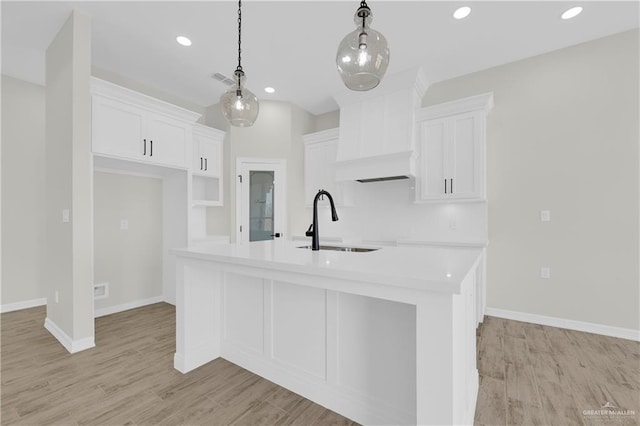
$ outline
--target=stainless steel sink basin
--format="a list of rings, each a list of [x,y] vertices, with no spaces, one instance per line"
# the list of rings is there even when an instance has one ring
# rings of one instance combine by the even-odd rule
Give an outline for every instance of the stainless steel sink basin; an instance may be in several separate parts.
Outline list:
[[[333,246],[324,245],[320,245],[320,250],[331,250],[335,251],[354,252],[369,252],[374,251],[379,249],[377,248],[371,248],[355,247]],[[305,246],[301,246],[297,248],[310,249],[313,247],[310,244]]]

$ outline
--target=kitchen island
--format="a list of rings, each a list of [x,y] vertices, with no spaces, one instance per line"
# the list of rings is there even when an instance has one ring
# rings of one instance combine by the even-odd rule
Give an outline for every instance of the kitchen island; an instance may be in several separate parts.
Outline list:
[[[185,373],[217,358],[222,357],[309,399],[363,424],[472,424],[478,387],[476,363],[476,272],[481,256],[480,249],[385,247],[370,252],[313,251],[294,241],[275,240],[245,244],[220,244],[172,250],[177,259],[177,310],[175,368]]]

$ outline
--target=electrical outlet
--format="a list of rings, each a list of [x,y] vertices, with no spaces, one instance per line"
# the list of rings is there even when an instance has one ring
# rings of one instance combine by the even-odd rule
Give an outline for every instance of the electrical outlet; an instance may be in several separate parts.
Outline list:
[[[549,279],[550,277],[550,268],[548,267],[541,267],[540,274],[541,278],[545,279]]]
[[[65,223],[69,223],[70,221],[70,210],[68,209],[63,209],[62,212],[62,222]]]
[[[128,220],[126,219],[122,219],[120,223],[120,229],[123,230],[128,230]]]
[[[550,217],[550,211],[548,210],[542,210],[540,213],[540,220],[543,222],[547,222],[551,220]]]

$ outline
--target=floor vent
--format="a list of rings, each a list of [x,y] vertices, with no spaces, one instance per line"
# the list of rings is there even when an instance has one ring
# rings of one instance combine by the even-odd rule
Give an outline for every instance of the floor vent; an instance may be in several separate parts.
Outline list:
[[[94,300],[103,299],[105,299],[109,297],[109,283],[105,282],[107,283],[104,283],[94,284],[94,290],[93,292],[94,296]]]

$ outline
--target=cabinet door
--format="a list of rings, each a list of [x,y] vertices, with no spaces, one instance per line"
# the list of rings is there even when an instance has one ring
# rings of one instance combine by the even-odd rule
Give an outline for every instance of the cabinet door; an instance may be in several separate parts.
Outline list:
[[[424,121],[421,126],[421,171],[420,200],[440,199],[445,197],[445,186],[450,184],[445,180],[446,166],[446,162],[450,157],[447,152],[449,132],[447,120],[443,119]]]
[[[182,167],[187,167],[187,151],[188,127],[185,123],[159,115],[153,114],[149,114],[147,129],[148,141],[151,141],[147,149],[147,159],[156,163],[167,165]]]
[[[92,152],[112,155],[137,160],[144,159],[145,146],[144,137],[144,129],[145,115],[144,111],[128,104],[97,96],[93,96],[92,101]]]
[[[453,198],[469,199],[482,197],[481,181],[482,171],[482,159],[484,154],[481,150],[483,146],[480,142],[480,113],[473,112],[459,115],[450,118],[450,125],[451,133],[448,152],[449,152],[448,170],[446,174],[449,179],[449,195]]]
[[[202,137],[198,137],[198,153],[197,164],[193,164],[198,167],[193,169],[200,173],[211,176],[220,176],[222,171],[222,144],[217,141]],[[203,161],[199,161],[201,157]]]

